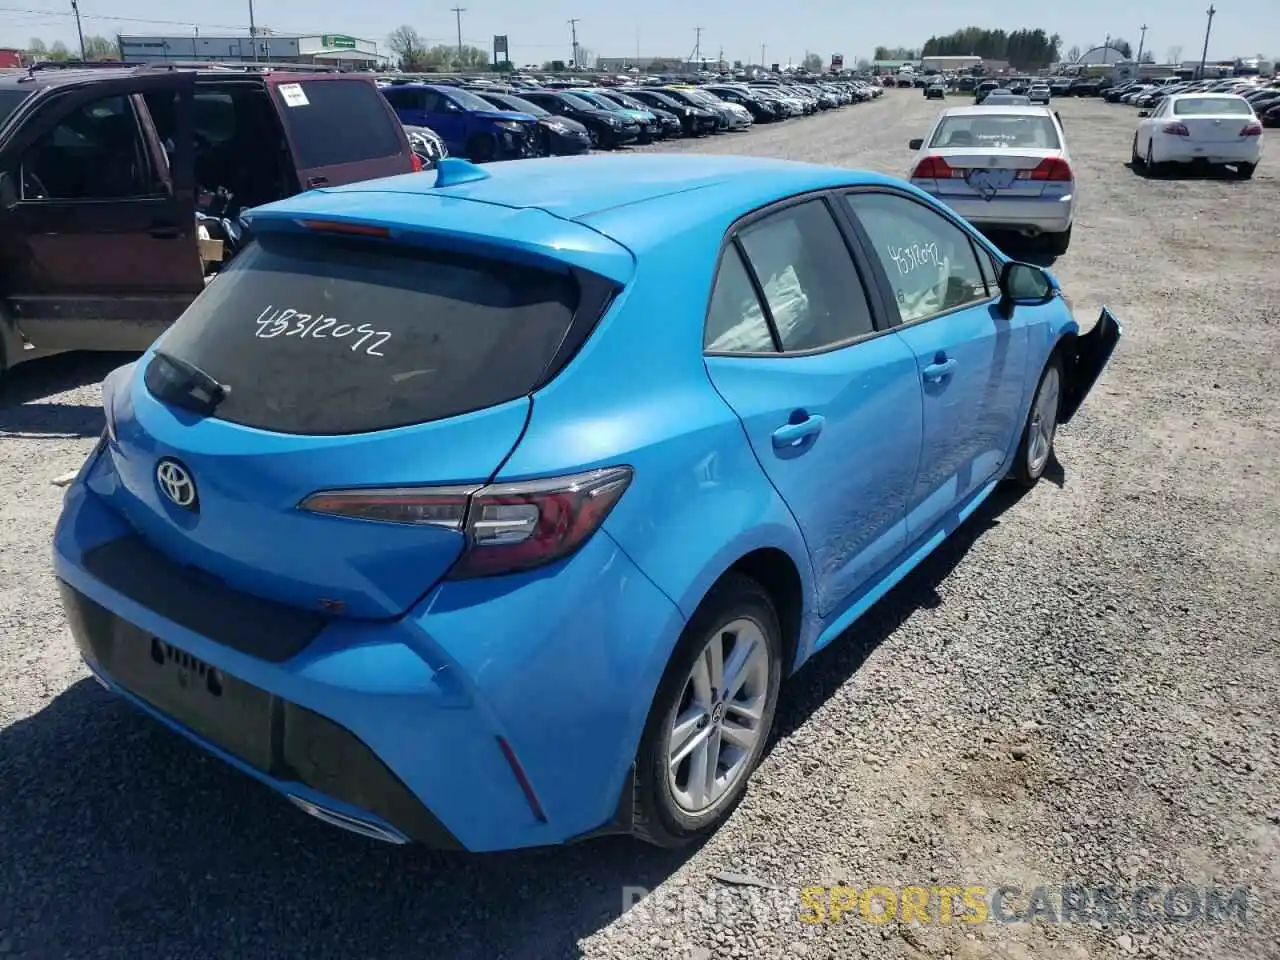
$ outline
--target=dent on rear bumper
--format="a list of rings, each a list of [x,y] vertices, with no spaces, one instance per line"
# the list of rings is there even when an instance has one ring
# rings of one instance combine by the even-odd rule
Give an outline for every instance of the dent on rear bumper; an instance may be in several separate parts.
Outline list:
[[[58,577],[113,613],[231,675],[334,721],[364,742],[467,850],[488,851],[563,842],[599,827],[612,817],[627,779],[654,690],[684,621],[680,613],[602,530],[577,554],[554,568],[517,576],[441,584],[406,617],[394,622],[333,621],[305,651],[285,663],[267,663],[193,633],[107,588],[82,566],[83,550],[134,531],[79,483],[69,489],[55,535],[54,566]],[[545,823],[537,820],[498,745],[499,735],[511,744],[545,812]],[[296,785],[260,777],[282,792],[300,794]]]

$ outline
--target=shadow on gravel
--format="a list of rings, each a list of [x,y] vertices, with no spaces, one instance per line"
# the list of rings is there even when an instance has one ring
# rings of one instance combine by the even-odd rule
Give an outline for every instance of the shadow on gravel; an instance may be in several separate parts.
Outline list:
[[[268,790],[197,749],[86,679],[72,687],[35,715],[0,732],[0,814],[4,853],[0,871],[0,954],[36,957],[349,957],[551,960],[581,955],[576,943],[622,915],[624,886],[657,887],[694,851],[663,851],[621,838],[516,854],[454,855],[381,845],[314,822]]]
[[[848,630],[813,658],[784,686],[769,750],[782,738],[797,730],[858,670],[874,650],[916,610],[940,607],[942,600],[937,589],[982,535],[999,524],[1001,515],[1019,501],[1028,491],[1012,483],[1000,485],[979,510],[918,567],[865,614]],[[1065,473],[1055,455],[1047,467],[1043,478],[1059,487],[1065,483]]]
[[[105,425],[98,397],[92,405],[41,401],[70,390],[98,383],[112,370],[136,359],[136,354],[73,352],[34,360],[16,366],[0,380],[0,435],[50,435],[83,437],[98,436]]]

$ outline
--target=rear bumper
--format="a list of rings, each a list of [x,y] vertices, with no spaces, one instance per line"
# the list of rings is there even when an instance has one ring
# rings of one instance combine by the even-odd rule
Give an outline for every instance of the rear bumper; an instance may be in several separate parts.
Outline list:
[[[1260,138],[1252,138],[1239,142],[1203,143],[1177,142],[1167,137],[1155,137],[1152,148],[1152,159],[1158,163],[1204,163],[1215,164],[1256,163],[1260,160],[1262,149]]]
[[[55,536],[54,562],[69,620],[86,662],[104,684],[193,741],[297,802],[373,828],[360,832],[477,852],[562,843],[606,827],[626,830],[613,819],[630,786],[630,771],[653,692],[684,621],[678,610],[602,531],[554,572],[443,584],[398,621],[328,620],[309,643],[287,660],[271,662],[205,636],[104,582],[84,561],[86,552],[134,532],[79,481],[69,489]]]
[[[1063,233],[1072,226],[1074,215],[1074,195],[1054,196],[1032,199],[994,199],[990,201],[943,195],[936,193],[932,194],[946,204],[959,215],[976,225],[988,229],[1002,229],[1022,231],[1032,230],[1042,233]]]

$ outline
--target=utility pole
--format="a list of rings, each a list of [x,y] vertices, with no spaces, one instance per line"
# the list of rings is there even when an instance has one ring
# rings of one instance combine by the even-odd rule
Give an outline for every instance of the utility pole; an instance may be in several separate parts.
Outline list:
[[[1136,60],[1139,65],[1141,64],[1143,51],[1145,44],[1145,35],[1149,27],[1144,23],[1140,28],[1141,34],[1140,39],[1140,43]]]
[[[86,60],[85,47],[81,21],[77,0],[71,0],[71,5],[75,18],[79,40],[80,58],[82,62]]]
[[[1103,47],[1104,49],[1104,64],[1108,63],[1109,53],[1111,49],[1110,39],[1110,34],[1108,33],[1105,38]]]
[[[456,7],[450,9],[455,13],[457,29],[457,63],[460,70],[464,68],[461,20],[461,15],[467,8]]]
[[[703,27],[699,26],[695,28],[696,39],[695,40],[695,46],[692,54],[690,60],[696,63],[700,60],[700,47],[701,35],[703,31]]]
[[[257,62],[259,58],[258,54],[257,35],[254,12],[253,0],[248,0],[250,25],[249,28],[253,61]]]
[[[763,69],[765,67],[767,46],[766,44],[761,44],[760,64]]]
[[[1198,78],[1203,78],[1206,66],[1207,54],[1213,17],[1217,11],[1212,4],[1206,12],[1208,18],[1202,55],[1199,69]]]
[[[576,25],[580,22],[580,18],[571,18],[568,22],[571,28],[572,52],[572,62],[575,69],[578,67],[578,42],[576,34]]]

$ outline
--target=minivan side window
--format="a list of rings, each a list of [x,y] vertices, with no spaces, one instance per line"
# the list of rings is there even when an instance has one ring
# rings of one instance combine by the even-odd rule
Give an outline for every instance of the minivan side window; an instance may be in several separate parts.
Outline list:
[[[824,200],[816,199],[789,206],[741,229],[738,238],[763,292],[784,350],[789,352],[813,350],[844,342],[875,331],[867,294],[839,228]]]
[[[848,205],[863,227],[886,274],[904,324],[917,321],[966,305],[980,302],[989,298],[984,277],[968,235],[949,220],[920,203],[900,196],[880,193],[859,192],[845,195]]]
[[[746,353],[775,352],[775,346],[769,326],[748,273],[734,244],[726,248],[711,296],[704,335],[704,349],[712,353]]]
[[[143,134],[128,96],[112,96],[87,103],[75,108],[54,127],[28,148],[22,159],[21,179],[23,200],[114,200],[153,196],[163,193],[163,188],[156,178]]]

